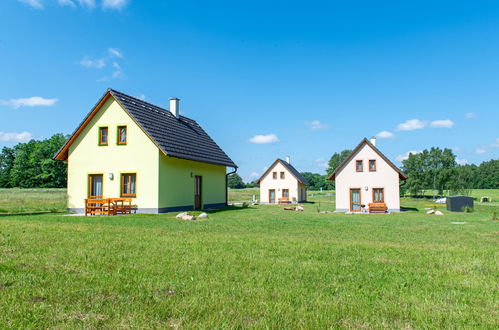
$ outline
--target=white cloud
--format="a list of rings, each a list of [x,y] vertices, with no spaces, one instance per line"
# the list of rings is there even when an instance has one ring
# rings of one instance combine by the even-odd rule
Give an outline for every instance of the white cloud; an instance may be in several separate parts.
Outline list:
[[[382,131],[377,134],[376,133],[376,138],[384,139],[388,139],[395,138],[395,135],[392,133],[388,131]]]
[[[456,158],[456,160],[457,164],[461,165],[465,165],[469,162],[465,159],[462,159]]]
[[[76,7],[76,4],[71,0],[58,0],[59,5],[62,6],[66,6],[74,8]]]
[[[119,49],[113,48],[109,48],[108,51],[111,56],[119,58],[123,58],[123,54]]]
[[[464,117],[467,119],[470,119],[476,117],[476,114],[472,112],[468,112],[470,113],[466,113]]]
[[[105,67],[106,66],[106,62],[104,58],[95,59],[93,60],[87,57],[86,57],[80,61],[80,64],[83,66],[90,68],[94,68],[101,69]]]
[[[137,96],[137,98],[143,101],[146,100],[146,96],[143,94],[141,94]]]
[[[433,121],[430,123],[430,127],[435,128],[450,128],[454,126],[454,122],[452,120],[446,119],[448,120],[437,120]]]
[[[15,109],[22,107],[48,106],[52,106],[59,101],[58,100],[57,98],[46,98],[35,96],[36,97],[22,98],[6,100],[0,100],[0,105],[10,106],[11,107]]]
[[[483,154],[487,152],[487,150],[483,148],[478,148],[474,151],[478,154]]]
[[[250,175],[251,178],[255,178],[261,176],[256,172],[252,172]]]
[[[269,134],[267,135],[256,135],[252,138],[249,141],[256,144],[269,144],[278,142],[279,140],[276,134]]]
[[[456,152],[460,152],[462,149],[459,147],[455,147],[451,149]]]
[[[329,166],[327,161],[323,158],[319,158],[315,160],[316,165],[322,168],[328,168]]]
[[[113,62],[113,64],[112,65],[115,70],[113,71],[112,76],[114,78],[118,78],[123,76],[123,72],[121,67],[117,62]]]
[[[28,132],[13,133],[1,132],[0,130],[0,141],[5,142],[26,142],[32,139],[33,138],[32,133]]]
[[[39,0],[18,0],[19,2],[24,3],[30,6],[35,9],[43,9],[44,7],[41,1]]]
[[[80,6],[85,7],[89,9],[91,9],[95,8],[96,4],[95,0],[78,0]]]
[[[413,155],[423,152],[420,150],[421,151],[416,151],[412,150],[414,151],[409,151],[404,154],[398,155],[395,159],[397,160],[395,161],[401,162],[407,159],[408,159],[410,154],[415,154]]]
[[[320,122],[319,120],[314,120],[310,122],[305,122],[305,125],[309,126],[311,130],[318,130],[327,129],[328,127],[328,125]]]
[[[130,1],[126,0],[103,0],[102,5],[103,8],[108,9],[120,10],[124,8],[128,3]]]
[[[492,144],[492,147],[497,148],[499,148],[499,138],[497,138],[495,142],[495,143]]]
[[[426,123],[418,119],[411,119],[397,125],[397,131],[410,131],[424,128],[426,125]]]

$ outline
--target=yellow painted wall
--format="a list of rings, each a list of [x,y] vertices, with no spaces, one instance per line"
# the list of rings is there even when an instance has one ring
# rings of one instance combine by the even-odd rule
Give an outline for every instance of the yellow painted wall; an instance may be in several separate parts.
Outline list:
[[[159,153],[159,208],[164,208],[188,206],[194,206],[194,176],[198,175],[202,176],[202,205],[226,203],[225,197],[226,189],[225,183],[226,167],[221,165],[216,165],[175,158],[166,156],[162,153]]]
[[[158,180],[159,149],[133,120],[111,96],[70,147],[68,157],[68,209],[84,209],[84,200],[88,195],[88,174],[103,174],[103,198],[120,197],[121,173],[137,173],[137,198],[133,198],[133,203],[144,209],[158,209]],[[127,145],[117,145],[117,126],[127,125]],[[108,126],[108,146],[98,146],[99,127]],[[110,180],[109,173],[114,173],[114,180]]]

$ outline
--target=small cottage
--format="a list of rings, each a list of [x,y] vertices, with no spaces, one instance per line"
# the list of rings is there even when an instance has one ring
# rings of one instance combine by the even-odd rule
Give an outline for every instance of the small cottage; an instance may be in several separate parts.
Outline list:
[[[53,159],[68,162],[68,209],[73,212],[82,213],[87,205],[85,199],[126,198],[135,206],[138,212],[147,213],[157,213],[218,207],[227,205],[227,167],[237,169],[236,165],[218,145],[209,136],[196,121],[179,114],[179,99],[175,98],[170,99],[170,110],[165,109],[115,90],[108,89]]]
[[[371,138],[371,142],[364,138],[360,143],[352,152],[335,170],[329,177],[328,180],[334,180],[336,188],[336,212],[400,212],[400,199],[399,180],[405,180],[407,177],[375,146],[376,142],[376,138]]]
[[[291,165],[289,156],[285,160],[277,159],[267,170],[257,182],[260,186],[260,202],[264,204],[291,203],[303,202],[307,201],[307,187],[309,184],[307,180]]]

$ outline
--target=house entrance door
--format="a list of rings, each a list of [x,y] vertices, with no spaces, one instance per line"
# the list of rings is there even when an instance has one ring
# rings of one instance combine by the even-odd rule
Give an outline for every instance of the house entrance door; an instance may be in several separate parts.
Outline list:
[[[270,189],[269,192],[269,203],[274,204],[275,202],[275,189]]]
[[[195,209],[198,210],[202,208],[202,177],[200,176],[195,176]]]
[[[350,211],[353,212],[360,212],[361,210],[361,200],[360,189],[350,189]]]

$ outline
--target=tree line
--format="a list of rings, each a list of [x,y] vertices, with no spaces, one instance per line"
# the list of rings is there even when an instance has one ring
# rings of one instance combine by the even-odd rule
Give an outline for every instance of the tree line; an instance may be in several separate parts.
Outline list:
[[[464,194],[469,194],[471,189],[499,189],[499,159],[485,161],[478,165],[459,165],[452,150],[433,147],[418,153],[410,154],[402,163],[401,170],[407,175],[408,179],[401,182],[401,193],[416,196],[422,196],[427,190],[432,190],[441,195],[445,192]],[[18,187],[23,188],[62,188],[67,186],[67,163],[51,159],[70,136],[56,134],[49,138],[42,140],[33,140],[10,147],[4,147],[0,154],[0,188]],[[325,174],[306,172],[301,173],[310,183],[309,190],[329,190],[334,189],[334,181],[328,181],[327,177],[345,160],[352,151],[348,149],[332,154]],[[236,173],[229,176],[228,183],[229,187],[235,189],[258,187],[255,181],[247,183]]]
[[[0,188],[10,188],[14,187],[27,188],[62,188],[67,186],[67,164],[64,162],[51,160],[52,158],[69,137],[62,134],[56,134],[49,138],[40,141],[34,140],[24,143],[20,143],[11,148],[5,146],[0,153]]]

